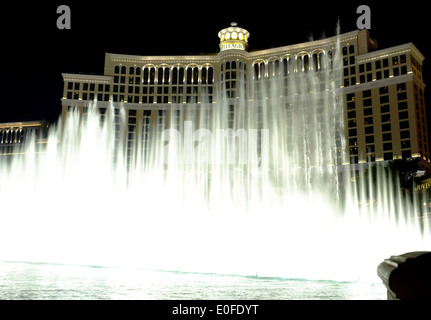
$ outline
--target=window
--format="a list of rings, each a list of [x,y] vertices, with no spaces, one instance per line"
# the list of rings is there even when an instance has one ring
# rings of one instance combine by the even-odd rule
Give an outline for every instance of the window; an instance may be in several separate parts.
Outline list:
[[[148,84],[149,78],[149,69],[147,68],[145,68],[143,74],[143,83],[144,85]]]
[[[391,124],[389,123],[385,123],[387,124],[383,124],[382,127],[382,132],[392,131],[391,130]]]
[[[172,84],[177,84],[178,82],[178,68],[173,68],[172,73]]]
[[[151,68],[149,71],[150,80],[149,84],[153,85],[155,82],[155,68]]]
[[[398,100],[406,100],[407,98],[407,93],[405,92],[400,92],[396,95],[398,96]]]
[[[409,128],[409,121],[400,121],[400,129],[405,129]]]
[[[393,160],[393,153],[391,152],[388,152],[384,153],[384,160],[391,161],[389,160]],[[390,148],[389,150],[391,150]]]
[[[209,68],[208,69],[208,84],[213,84],[213,68],[211,67]]]
[[[381,71],[377,71],[376,74],[376,80],[381,80],[382,78],[382,72]]]
[[[382,105],[381,108],[381,113],[385,113],[390,112],[390,105]]]
[[[411,158],[411,150],[404,150],[406,151],[402,151],[402,158],[404,159]]]
[[[380,103],[382,104],[389,103],[389,96],[381,96],[380,99]]]
[[[410,131],[408,130],[406,131],[401,131],[400,134],[401,139],[406,139],[410,138]]]
[[[368,153],[375,152],[375,145],[367,145],[366,148],[366,152]]]
[[[392,143],[390,142],[386,143],[383,144],[383,149],[384,151],[388,151],[392,150]]]
[[[408,106],[407,101],[402,101],[404,102],[399,102],[398,105],[398,109],[400,110],[404,110],[408,108]]]
[[[380,95],[387,94],[389,93],[388,87],[386,86],[384,87],[379,88],[379,91]]]
[[[367,144],[370,143],[374,143],[374,136],[372,135],[370,136],[366,136],[366,140],[365,138]]]
[[[390,141],[392,140],[392,136],[391,133],[386,133],[384,134],[383,135],[383,141]]]
[[[381,121],[382,123],[386,122],[390,122],[390,114],[386,114],[381,116]]]
[[[163,68],[158,68],[158,72],[156,73],[158,73],[157,80],[158,84],[162,84],[163,82]]]
[[[394,68],[393,71],[393,75],[395,76],[399,76],[400,75],[400,71],[399,68]]]
[[[192,83],[192,79],[193,69],[191,68],[187,68],[187,75],[186,82],[187,84],[191,84]]]
[[[399,113],[399,117],[400,121],[402,119],[408,119],[408,111],[406,110],[407,111],[403,111]]]
[[[355,93],[350,93],[352,94],[347,94],[347,101],[354,101],[355,99]]]

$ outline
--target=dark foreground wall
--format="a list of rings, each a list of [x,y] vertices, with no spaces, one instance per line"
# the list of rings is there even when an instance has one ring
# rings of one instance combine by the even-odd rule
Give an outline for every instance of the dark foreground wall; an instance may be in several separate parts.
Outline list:
[[[412,252],[396,256],[392,256],[388,259],[385,259],[378,267],[377,271],[378,275],[382,280],[388,291],[388,300],[431,300],[431,252]]]

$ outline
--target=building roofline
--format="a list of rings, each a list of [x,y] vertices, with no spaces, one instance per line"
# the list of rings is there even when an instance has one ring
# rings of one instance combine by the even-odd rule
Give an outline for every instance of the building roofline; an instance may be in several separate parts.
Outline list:
[[[107,82],[111,81],[112,77],[113,76],[99,75],[79,74],[62,73],[63,80],[66,81],[71,80],[76,81],[80,81],[84,82],[88,81],[95,82]]]
[[[110,53],[105,53],[105,59],[109,59],[113,61],[133,63],[134,62],[158,61],[159,60],[176,62],[176,60],[181,61],[188,60],[203,61],[218,61],[218,53],[213,53],[194,55],[189,55],[171,56],[165,55],[155,56],[133,55]],[[266,54],[282,51],[295,51],[297,50],[315,47],[320,47],[323,45],[328,45],[335,44],[338,40],[343,41],[353,40],[356,39],[361,31],[359,30],[353,31],[333,36],[328,38],[284,46],[273,48],[251,50],[247,53],[251,56]]]
[[[425,58],[422,54],[416,47],[413,43],[407,43],[405,44],[374,51],[365,54],[359,55],[357,57],[357,61],[360,62],[365,62],[369,60],[374,60],[386,55],[394,55],[404,53],[413,52],[418,59],[422,62]]]
[[[162,55],[158,56],[130,55],[125,54],[105,53],[105,60],[109,59],[113,61],[124,62],[135,62],[140,63],[138,62],[161,61],[173,61],[171,62],[188,60],[193,61],[199,61],[218,62],[217,53],[204,54],[198,55],[190,55],[172,56]]]
[[[10,122],[0,123],[0,128],[21,127],[32,127],[41,126],[45,124],[50,124],[48,121],[44,120],[39,120],[37,121],[26,121]]]
[[[295,51],[309,49],[314,47],[320,48],[325,45],[335,44],[339,41],[345,41],[352,40],[356,39],[361,31],[358,30],[353,31],[337,35],[327,38],[294,44],[278,47],[267,49],[261,49],[253,50],[249,51],[250,55],[252,56],[266,54],[271,54],[275,52],[286,51]]]

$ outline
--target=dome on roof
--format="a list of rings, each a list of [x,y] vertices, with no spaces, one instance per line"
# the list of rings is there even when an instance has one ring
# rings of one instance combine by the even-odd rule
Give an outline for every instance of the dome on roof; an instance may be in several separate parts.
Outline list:
[[[250,33],[245,29],[238,27],[236,22],[232,22],[230,27],[221,30],[218,34],[220,41],[220,51],[229,50],[247,50],[248,44],[248,38],[250,37]]]

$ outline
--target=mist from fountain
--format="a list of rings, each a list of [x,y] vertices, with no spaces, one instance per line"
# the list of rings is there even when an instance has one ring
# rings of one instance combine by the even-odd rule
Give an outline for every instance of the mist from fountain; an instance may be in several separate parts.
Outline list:
[[[96,101],[85,114],[70,111],[66,119],[50,130],[47,145],[38,144],[35,138],[28,137],[21,154],[9,159],[2,158],[0,165],[0,260],[29,261],[110,266],[130,266],[150,269],[345,281],[368,280],[379,282],[376,273],[377,264],[391,255],[430,249],[429,228],[421,228],[418,208],[381,172],[376,186],[368,178],[355,184],[347,163],[342,92],[340,88],[341,58],[335,55],[331,61],[327,55],[324,62],[327,67],[319,71],[289,72],[286,78],[278,73],[252,80],[250,69],[247,79],[238,80],[237,97],[232,99],[220,94],[217,104],[194,104],[172,105],[173,111],[160,132],[155,123],[149,136],[139,128],[130,136],[127,132],[127,104],[120,107],[111,105],[102,116]],[[376,190],[375,202],[368,200]]]

